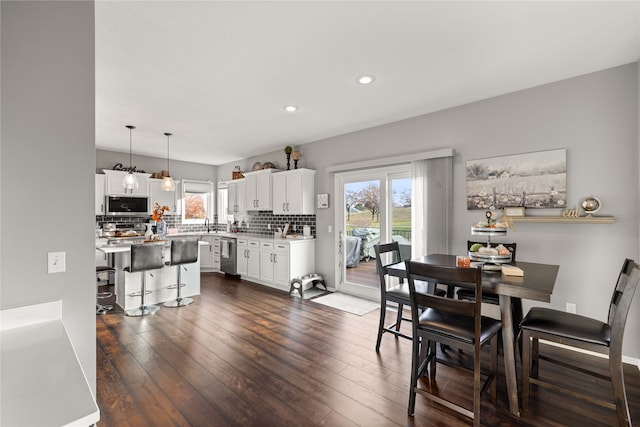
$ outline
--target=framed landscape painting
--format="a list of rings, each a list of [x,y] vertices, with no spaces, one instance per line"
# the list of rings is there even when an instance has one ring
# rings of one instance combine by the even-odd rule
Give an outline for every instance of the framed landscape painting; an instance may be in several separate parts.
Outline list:
[[[467,210],[492,210],[507,207],[546,208],[566,208],[566,149],[553,150],[496,157],[473,160],[467,160],[466,168]]]

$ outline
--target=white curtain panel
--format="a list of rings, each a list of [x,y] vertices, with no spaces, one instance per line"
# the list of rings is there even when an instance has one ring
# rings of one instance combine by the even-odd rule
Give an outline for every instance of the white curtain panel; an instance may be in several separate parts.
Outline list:
[[[412,192],[413,196],[412,205],[412,253],[416,257],[432,253],[440,253],[449,254],[450,246],[452,206],[452,182],[453,160],[451,156],[412,161]]]

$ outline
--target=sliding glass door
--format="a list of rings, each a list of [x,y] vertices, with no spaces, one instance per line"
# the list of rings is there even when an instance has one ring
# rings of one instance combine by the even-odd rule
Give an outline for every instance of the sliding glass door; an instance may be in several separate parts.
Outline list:
[[[342,209],[336,209],[336,242],[338,258],[337,263],[336,282],[339,291],[372,299],[379,297],[379,280],[376,267],[374,246],[380,243],[387,243],[394,240],[400,242],[402,257],[409,257],[411,249],[411,185],[409,164],[401,166],[382,168],[336,174],[336,183],[337,206],[342,205]]]

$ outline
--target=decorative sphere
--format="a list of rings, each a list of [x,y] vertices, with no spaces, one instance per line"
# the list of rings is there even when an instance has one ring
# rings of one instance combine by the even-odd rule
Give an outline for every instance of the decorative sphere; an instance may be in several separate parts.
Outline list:
[[[592,214],[598,211],[601,207],[601,203],[599,199],[595,197],[591,196],[593,197],[589,197],[585,198],[581,205],[584,210],[587,214]]]

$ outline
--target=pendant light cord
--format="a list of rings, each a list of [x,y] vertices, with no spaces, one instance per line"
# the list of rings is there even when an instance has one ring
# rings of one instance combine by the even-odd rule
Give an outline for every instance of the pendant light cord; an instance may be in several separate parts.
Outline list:
[[[135,126],[130,125],[126,125],[130,132],[130,158],[129,171],[131,174],[132,170],[132,130],[135,129]]]
[[[167,136],[167,171],[170,176],[169,159],[169,141],[170,137],[172,134],[167,132],[163,134]]]

